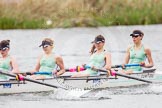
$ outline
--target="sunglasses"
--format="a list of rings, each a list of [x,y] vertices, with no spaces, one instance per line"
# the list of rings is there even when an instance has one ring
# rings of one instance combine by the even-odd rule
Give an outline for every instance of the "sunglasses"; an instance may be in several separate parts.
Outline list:
[[[138,35],[133,35],[132,38],[136,38],[140,36]]]
[[[46,48],[50,46],[51,45],[43,45],[43,48]]]
[[[96,41],[98,42],[94,42],[97,44],[104,43],[101,41]]]
[[[9,48],[7,47],[3,47],[5,48],[0,48],[0,51],[5,51]]]

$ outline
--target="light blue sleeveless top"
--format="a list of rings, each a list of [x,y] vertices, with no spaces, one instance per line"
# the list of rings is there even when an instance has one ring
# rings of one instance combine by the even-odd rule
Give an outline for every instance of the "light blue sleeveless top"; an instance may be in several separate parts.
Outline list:
[[[146,60],[146,56],[144,47],[143,44],[139,50],[135,50],[133,45],[132,48],[131,46],[129,53],[130,51],[130,57],[129,64],[138,64],[145,61]],[[133,66],[131,67],[126,68],[127,70],[130,69],[134,71],[135,72],[139,72],[137,71],[142,72],[142,67],[140,66]]]
[[[107,52],[102,52],[98,54],[96,53],[92,54],[90,58],[90,61],[88,65],[90,66],[94,66],[96,68],[100,68],[104,67],[105,63],[105,53]],[[84,72],[91,75],[96,75],[99,73],[91,69],[88,69]]]
[[[0,70],[7,72],[11,71],[12,70],[10,62],[11,62],[11,57],[9,55],[8,57],[4,59],[0,58]],[[5,75],[0,75],[0,79],[8,79],[9,77]]]
[[[56,65],[56,62],[54,58],[55,58],[54,54],[53,54],[49,56],[48,57],[44,55],[43,56],[40,61],[40,67],[39,72],[53,72],[54,69]]]

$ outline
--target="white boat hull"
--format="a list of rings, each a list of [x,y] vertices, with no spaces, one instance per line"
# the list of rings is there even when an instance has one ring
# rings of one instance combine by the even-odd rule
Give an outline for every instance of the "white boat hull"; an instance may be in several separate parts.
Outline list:
[[[40,80],[38,81],[43,81],[46,83],[55,85],[64,87],[68,89],[73,89],[80,90],[100,88],[117,87],[127,86],[131,86],[143,84],[148,84],[145,82],[139,81],[132,79],[130,79],[118,76],[116,78],[113,76],[108,77],[104,76],[100,77],[90,77],[87,79],[94,79],[92,80],[84,80],[87,78],[75,78],[75,80],[71,78],[64,79],[62,78],[57,78],[45,80]],[[21,93],[36,92],[49,91],[53,91],[57,89],[55,88],[49,87],[44,85],[38,84],[32,82],[24,81],[26,82],[21,81],[19,84],[16,80],[12,81],[0,81],[0,94],[6,94]],[[154,82],[152,83],[157,83],[162,82],[162,74],[148,73],[145,73],[141,74],[135,74],[132,76],[148,80]],[[12,84],[8,86],[6,85],[10,83]],[[100,80],[95,80],[98,78],[100,78]],[[68,73],[65,74],[68,75]],[[15,83],[17,84],[14,84]]]
[[[19,83],[15,84],[12,84],[8,86],[9,85],[5,85],[10,83],[7,83],[3,85],[0,86],[0,94],[9,94],[22,93],[37,92],[49,91],[53,91],[54,89],[54,88],[38,84],[31,82],[25,81],[25,84],[17,84]],[[48,81],[44,81],[47,83],[48,83]],[[14,82],[16,82],[15,80]]]
[[[148,84],[148,83],[132,79],[122,77],[118,76],[116,78],[111,76],[112,77],[107,78],[104,76],[99,78],[101,78],[101,79],[97,81],[98,80],[93,81],[95,80],[91,80],[87,82],[85,81],[87,80],[79,80],[81,78],[76,78],[77,80],[70,80],[67,78],[68,79],[64,81],[64,82],[58,79],[58,82],[65,87],[69,88],[69,89],[73,88],[73,89],[75,88],[80,89],[78,88],[85,89],[90,89],[101,88],[116,87],[133,86],[135,85]],[[144,80],[152,81],[154,83],[161,83],[162,81],[162,74],[148,73],[150,74],[146,73],[142,73],[144,74],[138,74],[130,75],[137,78],[146,79]],[[95,78],[97,78],[96,76]]]

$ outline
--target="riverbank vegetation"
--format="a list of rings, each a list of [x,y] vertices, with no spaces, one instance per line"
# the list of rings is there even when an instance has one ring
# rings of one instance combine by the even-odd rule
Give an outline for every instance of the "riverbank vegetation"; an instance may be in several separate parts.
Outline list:
[[[31,29],[44,28],[67,27],[95,27],[102,26],[123,25],[141,25],[154,24],[158,24],[162,23],[162,0],[0,0],[0,29]]]

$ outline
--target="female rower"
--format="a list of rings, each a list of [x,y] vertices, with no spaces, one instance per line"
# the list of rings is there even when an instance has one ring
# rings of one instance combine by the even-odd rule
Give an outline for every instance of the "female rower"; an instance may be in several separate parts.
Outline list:
[[[129,35],[133,37],[132,38],[134,43],[132,46],[129,46],[126,52],[126,54],[124,64],[140,64],[141,66],[128,67],[124,70],[122,71],[129,74],[133,72],[135,73],[136,72],[142,72],[142,67],[149,68],[153,67],[154,63],[153,65],[153,60],[151,54],[151,50],[143,45],[142,42],[143,36],[144,38],[144,33],[142,31],[138,30],[134,30],[132,34]],[[148,60],[148,64],[145,63],[146,57]],[[123,66],[125,69],[124,65]]]
[[[15,58],[9,55],[10,47],[10,40],[2,40],[0,43],[0,54],[1,52],[0,61],[0,70],[2,71],[14,73],[19,73],[18,65]],[[0,79],[8,79],[8,77],[4,75],[0,75]]]
[[[109,71],[111,68],[111,54],[106,52],[104,48],[105,40],[105,38],[101,35],[97,35],[99,36],[96,36],[94,41],[92,42],[93,44],[91,50],[90,62],[91,63],[87,64],[95,69],[87,69],[84,71],[76,74],[71,77],[81,77],[88,76],[97,75],[98,73],[97,69],[96,71],[95,68],[100,68],[101,70],[101,68],[105,69]]]
[[[63,60],[61,56],[58,56],[54,54],[53,53],[52,51],[54,47],[54,42],[53,40],[49,38],[45,38],[42,42],[40,46],[38,47],[42,47],[44,52],[45,53],[39,56],[41,57],[39,57],[35,68],[32,72],[32,73],[37,72],[51,72],[55,74],[57,76],[58,76],[64,73],[65,72]],[[45,75],[40,74],[40,75],[38,74],[36,75],[35,75],[30,76],[34,79],[40,79],[49,78],[49,77],[51,78],[53,74]],[[55,69],[56,66],[59,66],[60,69],[58,73]]]

